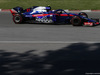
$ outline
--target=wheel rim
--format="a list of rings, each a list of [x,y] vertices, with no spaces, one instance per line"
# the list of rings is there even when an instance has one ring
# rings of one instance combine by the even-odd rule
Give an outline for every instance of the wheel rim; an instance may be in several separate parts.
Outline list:
[[[19,20],[21,20],[19,16],[15,16],[14,20],[15,18],[15,22],[17,22],[17,23],[21,21]]]
[[[79,21],[78,19],[74,19],[74,23],[76,24],[80,22]]]

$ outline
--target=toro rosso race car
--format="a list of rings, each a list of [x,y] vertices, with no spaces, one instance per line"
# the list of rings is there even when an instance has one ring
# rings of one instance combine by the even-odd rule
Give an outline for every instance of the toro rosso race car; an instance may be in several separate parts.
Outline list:
[[[45,7],[41,6],[33,6],[32,8],[28,8],[24,10],[23,9],[22,7],[16,7],[10,10],[13,16],[13,21],[17,24],[23,23],[25,22],[40,23],[51,23],[58,24],[62,23],[71,24],[74,26],[88,25],[92,26],[100,24],[99,23],[99,21],[94,19],[89,19],[87,14],[83,12],[81,12],[78,14],[71,13],[67,13],[67,12],[61,9],[55,10],[51,10],[51,7],[49,6]]]

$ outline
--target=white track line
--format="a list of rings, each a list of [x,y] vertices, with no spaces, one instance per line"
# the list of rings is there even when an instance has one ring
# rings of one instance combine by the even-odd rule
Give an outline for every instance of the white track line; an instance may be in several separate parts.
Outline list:
[[[29,43],[42,44],[60,44],[73,43],[100,43],[100,41],[0,41],[0,43]]]
[[[91,10],[81,10],[81,12],[91,12]]]

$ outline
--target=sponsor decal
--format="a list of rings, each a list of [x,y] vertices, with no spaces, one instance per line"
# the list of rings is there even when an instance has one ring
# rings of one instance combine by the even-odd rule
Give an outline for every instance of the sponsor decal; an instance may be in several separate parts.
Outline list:
[[[25,15],[25,17],[32,17],[32,15]]]
[[[93,26],[93,22],[84,22],[84,23],[85,26],[90,25],[88,26]]]
[[[62,14],[59,16],[68,16],[68,14]]]
[[[69,14],[69,16],[73,16],[75,15]]]
[[[96,22],[96,24],[99,24],[99,22]]]
[[[51,18],[48,18],[45,16],[41,17],[36,17],[36,21],[44,23],[52,23],[53,22]]]
[[[30,12],[31,9],[30,8],[25,11]]]
[[[34,15],[31,16],[35,17],[44,16],[53,15],[51,14],[38,14]]]

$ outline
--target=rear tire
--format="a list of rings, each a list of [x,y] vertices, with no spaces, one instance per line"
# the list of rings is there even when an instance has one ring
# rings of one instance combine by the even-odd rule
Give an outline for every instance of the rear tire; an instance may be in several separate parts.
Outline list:
[[[13,20],[15,24],[21,24],[23,21],[23,19],[21,15],[17,14],[13,16]]]
[[[75,26],[81,26],[82,24],[82,19],[78,16],[74,16],[71,20],[72,25]]]

